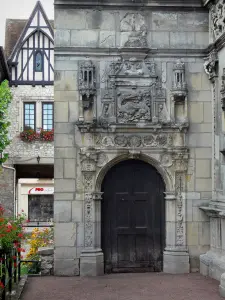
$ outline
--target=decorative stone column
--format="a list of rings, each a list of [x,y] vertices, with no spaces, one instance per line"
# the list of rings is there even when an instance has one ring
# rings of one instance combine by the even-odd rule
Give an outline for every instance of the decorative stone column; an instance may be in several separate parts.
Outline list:
[[[101,193],[96,193],[94,190],[94,185],[96,173],[97,154],[87,150],[83,150],[85,151],[81,151],[81,161],[83,178],[84,188],[84,248],[81,252],[80,259],[80,276],[98,276],[104,274],[104,266],[103,253],[100,247],[101,243],[100,239],[101,237],[101,200]]]
[[[186,231],[185,212],[186,214],[185,205],[185,172],[176,172],[175,183],[175,192],[167,193],[165,197],[166,205],[166,247],[164,253],[164,262],[163,271],[166,273],[175,274],[179,274],[189,273],[190,271],[189,257],[188,250],[186,246]]]

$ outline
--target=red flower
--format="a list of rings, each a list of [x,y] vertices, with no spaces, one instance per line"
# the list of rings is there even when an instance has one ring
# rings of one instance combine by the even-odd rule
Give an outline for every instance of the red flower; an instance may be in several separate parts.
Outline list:
[[[0,288],[4,289],[4,285],[0,280]]]
[[[31,221],[27,219],[26,222],[27,223],[29,223]]]
[[[19,233],[18,236],[19,238],[23,238],[23,234],[21,233]]]

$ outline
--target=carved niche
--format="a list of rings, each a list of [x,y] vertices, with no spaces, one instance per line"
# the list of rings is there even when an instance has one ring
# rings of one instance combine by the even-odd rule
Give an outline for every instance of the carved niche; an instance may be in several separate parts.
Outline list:
[[[94,64],[89,60],[85,61],[81,61],[79,65],[79,84],[78,86],[80,95],[79,116],[79,122],[83,122],[88,120],[85,120],[85,111],[92,109],[92,114],[91,121],[96,118],[96,102],[95,98],[96,92],[96,73]]]
[[[139,13],[127,13],[123,19],[121,20],[120,27],[121,32],[125,32],[128,33],[128,39],[123,46],[126,47],[131,47],[140,48],[138,47],[144,48],[148,47],[147,38],[147,28],[145,22],[145,18]]]
[[[223,0],[219,0],[216,4],[212,6],[211,13],[212,27],[214,35],[216,39],[220,37],[225,31],[225,1]]]
[[[108,85],[102,97],[102,112],[99,121],[102,124],[128,124],[132,125],[136,124],[163,123],[169,123],[169,116],[166,105],[166,91],[162,88],[161,83],[156,73],[156,67],[155,62],[132,57],[131,58],[122,60],[120,59],[110,65],[110,69],[108,75]]]

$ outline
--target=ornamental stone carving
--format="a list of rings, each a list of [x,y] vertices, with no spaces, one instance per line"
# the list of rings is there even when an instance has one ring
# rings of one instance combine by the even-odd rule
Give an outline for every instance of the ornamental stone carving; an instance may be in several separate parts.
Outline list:
[[[92,62],[93,61],[87,60],[89,61],[81,61],[79,65],[79,91],[82,96],[86,96],[88,98],[96,93],[96,82],[95,67]]]
[[[225,2],[224,0],[220,0],[215,4],[217,5],[213,5],[211,11],[211,16],[213,32],[216,39],[220,37],[225,31]]]
[[[118,93],[118,122],[121,123],[140,122],[138,121],[146,122],[150,122],[152,118],[151,113],[151,95],[149,91],[142,91],[144,92],[138,91],[140,92],[127,93],[122,94]]]
[[[218,69],[218,58],[217,53],[214,49],[210,54],[205,60],[204,67],[204,69],[206,73],[209,77],[209,80],[213,80],[217,75]]]
[[[225,111],[225,68],[223,68],[223,74],[221,79],[222,79],[221,89],[220,93],[221,91],[221,100],[222,110]]]
[[[171,134],[166,134],[162,133],[158,134],[155,134],[151,133],[153,134],[143,135],[123,135],[118,134],[114,136],[110,135],[96,135],[95,141],[96,147],[101,148],[109,147],[114,148],[116,147],[121,148],[127,148],[125,147],[131,148],[136,147],[134,148],[144,147],[148,148],[148,147],[152,148],[153,147],[165,147],[172,146],[173,140],[173,138]]]
[[[85,193],[85,201],[84,199],[85,205],[85,240],[84,244],[86,248],[93,247],[93,198],[91,193]]]
[[[148,47],[147,38],[147,28],[146,26],[144,17],[139,13],[127,13],[123,19],[121,21],[120,28],[121,32],[128,32],[128,39],[123,46],[126,47],[135,47],[139,48]]]
[[[185,173],[179,172],[177,172],[175,178],[175,189],[177,200],[177,217],[176,215],[177,220],[176,239],[176,245],[179,246],[183,246],[185,245],[184,234],[184,211],[183,213],[184,207],[184,203],[183,194],[185,190]]]
[[[99,118],[99,124],[104,128],[108,127],[112,124],[132,124],[139,125],[151,123],[155,124],[159,123],[166,124],[170,122],[169,114],[166,105],[166,90],[164,89],[156,73],[156,65],[154,61],[140,59],[140,58],[131,57],[124,59],[120,58],[112,63],[111,64],[108,71],[108,79],[103,79],[106,84],[106,88],[102,97],[102,110],[101,115]]]

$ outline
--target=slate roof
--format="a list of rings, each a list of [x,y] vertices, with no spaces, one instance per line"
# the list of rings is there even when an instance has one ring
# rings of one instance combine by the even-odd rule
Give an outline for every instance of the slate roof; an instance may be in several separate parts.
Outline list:
[[[20,36],[28,20],[20,19],[8,19],[6,20],[5,35],[5,47],[4,49],[6,58],[8,58],[12,52],[14,47]],[[49,21],[52,27],[54,28],[54,22],[55,21],[51,20]]]

